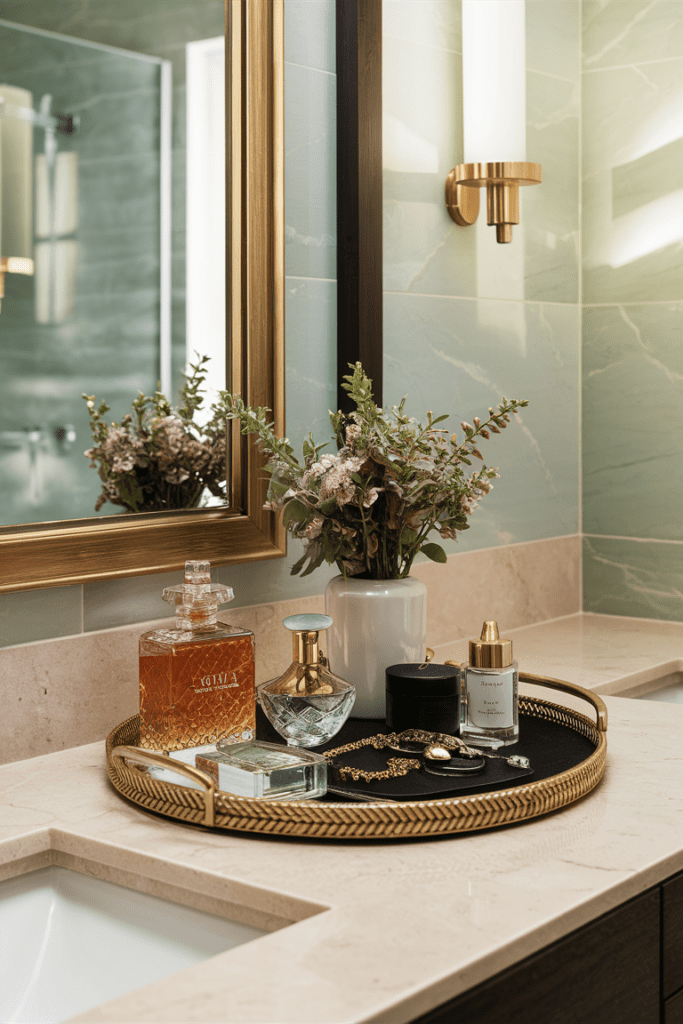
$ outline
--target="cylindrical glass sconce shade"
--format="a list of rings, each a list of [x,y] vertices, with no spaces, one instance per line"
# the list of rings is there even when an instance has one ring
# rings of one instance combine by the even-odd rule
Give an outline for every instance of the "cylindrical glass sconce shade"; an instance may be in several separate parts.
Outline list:
[[[33,256],[33,125],[30,118],[24,119],[17,115],[24,108],[29,115],[33,108],[32,94],[27,90],[9,85],[0,85],[0,257],[11,260],[31,260]]]
[[[525,0],[462,0],[462,14],[464,163],[526,160],[525,13]]]

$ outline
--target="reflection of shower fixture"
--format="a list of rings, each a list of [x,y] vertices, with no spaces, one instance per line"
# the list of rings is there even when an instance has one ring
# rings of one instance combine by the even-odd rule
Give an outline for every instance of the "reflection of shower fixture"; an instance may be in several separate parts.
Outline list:
[[[71,135],[78,126],[78,119],[71,116],[51,113],[51,96],[44,96],[38,112],[34,111],[32,94],[28,90],[9,85],[0,85],[0,301],[4,295],[4,281],[6,273],[34,274],[33,228],[33,128],[41,128],[45,133],[45,150],[44,157],[50,196],[54,199],[55,174],[59,157],[68,154],[57,154],[56,133]],[[49,230],[48,237],[53,239],[53,233]]]

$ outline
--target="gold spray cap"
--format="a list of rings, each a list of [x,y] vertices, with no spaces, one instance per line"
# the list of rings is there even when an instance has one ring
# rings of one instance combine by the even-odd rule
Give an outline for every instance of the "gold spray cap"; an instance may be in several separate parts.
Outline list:
[[[469,642],[470,665],[474,667],[487,668],[501,668],[509,666],[513,660],[511,639],[500,639],[496,620],[486,620],[483,625],[480,638]]]

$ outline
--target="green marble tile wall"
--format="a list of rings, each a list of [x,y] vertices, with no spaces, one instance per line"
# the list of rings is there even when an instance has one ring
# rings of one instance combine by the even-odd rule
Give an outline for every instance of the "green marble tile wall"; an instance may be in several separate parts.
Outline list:
[[[322,435],[328,431],[327,411],[336,402],[336,293],[335,62],[334,0],[288,0],[285,7],[286,287],[286,393],[288,434],[296,445],[309,428]],[[174,61],[176,68],[174,106],[180,111],[182,97],[178,38],[189,17],[197,38],[215,34],[201,19],[202,0],[97,0],[98,17],[94,23],[86,23],[96,4],[65,0],[56,5],[42,0],[3,0],[1,18],[28,21],[39,27],[149,53]],[[168,610],[160,595],[169,578],[163,574],[71,587],[0,595],[0,647],[165,616]],[[287,557],[255,566],[219,567],[216,576],[234,586],[238,606],[320,593],[336,570],[321,569],[304,580],[290,578],[288,569],[300,555],[295,544],[290,542]],[[174,264],[174,317],[184,301],[180,283],[182,276]],[[176,169],[182,162],[182,139],[177,129],[174,140]]]
[[[73,136],[57,136],[58,151],[78,154],[78,226],[73,243],[78,251],[72,310],[58,323],[37,323],[34,308],[34,278],[9,274],[0,324],[3,369],[0,375],[0,521],[4,524],[80,518],[92,515],[99,488],[97,477],[82,454],[90,442],[89,418],[81,394],[94,392],[106,400],[118,420],[138,391],[154,392],[159,374],[159,255],[161,70],[159,60],[106,51],[83,43],[24,31],[18,27],[0,27],[0,60],[2,82],[30,90],[37,109],[44,94],[52,95],[52,110],[81,119]],[[34,152],[42,154],[45,143],[43,130],[34,130]],[[59,440],[58,430],[67,427],[76,434],[73,441]]]
[[[159,320],[159,200],[159,123],[159,99],[159,69],[147,60],[110,55],[77,44],[78,38],[166,60],[172,65],[172,160],[171,317],[172,377],[177,390],[185,363],[185,44],[191,40],[221,36],[224,29],[224,0],[93,0],[85,5],[78,0],[3,0],[0,16],[4,21],[70,36],[66,42],[9,30],[2,52],[3,80],[24,80],[38,100],[45,90],[54,93],[55,107],[80,115],[82,124],[67,146],[79,153],[78,301],[74,316],[58,328],[35,330],[29,296],[33,283],[10,276],[11,295],[28,299],[7,304],[0,328],[7,335],[10,311],[21,316],[26,330],[15,330],[18,347],[29,340],[32,360],[40,360],[43,391],[49,391],[47,382],[54,378],[53,391],[64,385],[72,397],[95,391],[108,402],[116,419],[124,415],[136,390],[153,391],[159,379],[158,352]],[[0,510],[0,521],[13,522],[92,515],[97,491],[95,474],[53,442],[49,429],[54,424],[73,423],[80,452],[87,446],[89,431],[84,405],[65,398],[47,417],[27,409],[23,414],[49,427],[39,456],[47,471],[58,463],[71,479],[71,492],[63,498],[48,487],[44,508]],[[124,373],[110,371],[106,363],[114,358],[113,338],[127,346]],[[3,404],[3,417],[16,423],[15,410]],[[93,369],[92,349],[97,350],[98,374]],[[53,352],[62,356],[53,375]],[[10,364],[7,376],[15,381],[16,366]],[[13,388],[15,396],[23,396],[28,388]]]
[[[584,607],[591,611],[683,620],[683,476],[680,469],[683,450],[683,142],[683,5],[677,0],[589,0],[583,4],[583,294],[584,304],[583,411],[583,451]]]
[[[451,413],[453,429],[507,396],[531,399],[518,424],[486,444],[485,460],[500,469],[501,478],[471,520],[471,529],[446,546],[450,552],[578,533],[579,527],[579,389],[580,385],[579,220],[580,6],[573,0],[527,0],[527,155],[544,166],[543,186],[522,190],[522,216],[511,245],[498,245],[484,214],[473,228],[458,228],[448,216],[443,199],[445,176],[462,159],[461,0],[383,0],[385,405],[396,402],[407,392],[411,414],[424,417],[426,410]]]

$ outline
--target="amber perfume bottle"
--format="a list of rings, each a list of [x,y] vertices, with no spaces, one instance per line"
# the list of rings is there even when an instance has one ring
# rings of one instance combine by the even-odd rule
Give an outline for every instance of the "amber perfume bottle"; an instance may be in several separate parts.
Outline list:
[[[211,583],[209,561],[186,561],[185,583],[163,590],[163,599],[176,605],[176,628],[172,630],[155,630],[141,635],[139,644],[140,716],[140,746],[147,748],[170,751],[214,743],[219,739],[242,743],[253,738],[255,729],[255,697],[254,634],[246,629],[232,627],[217,620],[217,607],[233,599],[233,591],[230,587]]]

